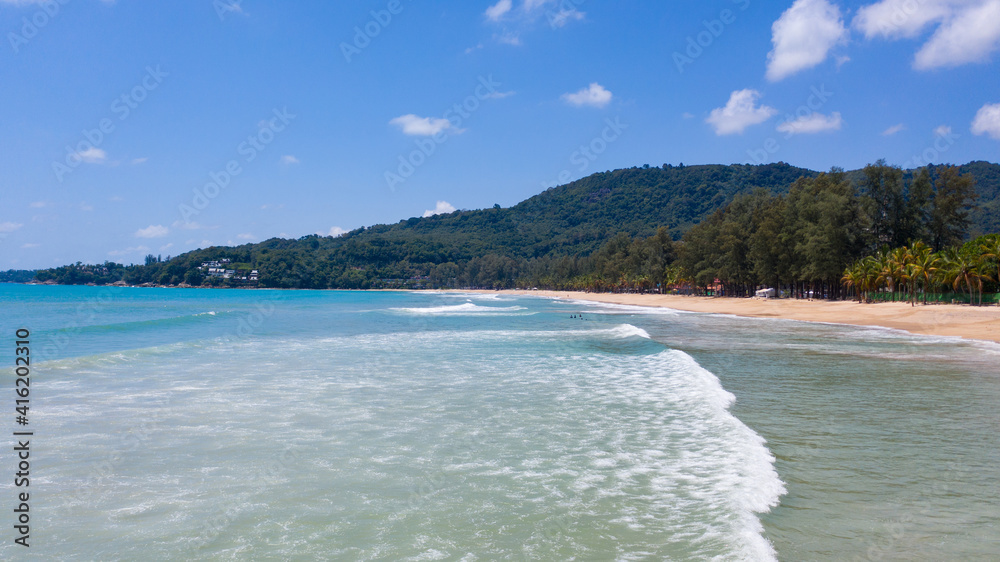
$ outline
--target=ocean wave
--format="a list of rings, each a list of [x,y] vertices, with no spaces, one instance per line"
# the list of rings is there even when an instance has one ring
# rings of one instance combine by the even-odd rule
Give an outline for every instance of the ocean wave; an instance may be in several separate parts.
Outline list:
[[[690,314],[687,312],[664,307],[634,305],[630,305],[575,299],[559,301],[569,304],[585,306],[590,308],[589,313],[594,314],[633,314],[642,315],[673,316],[681,314]]]
[[[97,324],[56,329],[51,332],[57,334],[71,333],[76,334],[113,332],[127,332],[142,329],[154,329],[187,324],[193,322],[202,322],[220,315],[216,310],[156,319],[121,322],[113,322],[105,324]]]
[[[776,559],[775,549],[763,535],[764,528],[757,514],[766,513],[778,505],[786,489],[774,466],[775,458],[766,445],[766,440],[733,415],[729,410],[736,400],[733,394],[724,389],[717,376],[701,366],[692,356],[677,350],[671,350],[662,354],[670,371],[681,375],[681,384],[671,385],[671,390],[690,410],[709,409],[708,416],[703,415],[703,420],[718,429],[716,436],[720,438],[695,451],[706,457],[701,461],[691,460],[692,464],[705,464],[701,469],[712,472],[714,481],[706,490],[725,491],[728,501],[738,514],[738,527],[725,534],[731,542],[737,535],[746,541],[738,545],[742,559]],[[687,466],[678,472],[681,479],[694,472],[700,472],[696,466]],[[691,447],[702,446],[693,441]]]
[[[621,338],[638,337],[652,340],[651,336],[646,331],[631,324],[623,324],[608,331],[615,337]]]
[[[390,311],[407,314],[416,315],[441,316],[466,316],[468,315],[489,316],[527,315],[536,314],[532,312],[524,313],[527,309],[521,306],[499,307],[482,306],[469,302],[458,305],[416,308],[391,308]]]

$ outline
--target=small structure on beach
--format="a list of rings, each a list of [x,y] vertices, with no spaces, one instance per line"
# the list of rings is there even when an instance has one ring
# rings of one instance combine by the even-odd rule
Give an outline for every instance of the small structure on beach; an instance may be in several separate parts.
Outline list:
[[[763,289],[755,291],[755,298],[762,298],[767,299],[775,297],[776,293],[774,288],[767,288]]]

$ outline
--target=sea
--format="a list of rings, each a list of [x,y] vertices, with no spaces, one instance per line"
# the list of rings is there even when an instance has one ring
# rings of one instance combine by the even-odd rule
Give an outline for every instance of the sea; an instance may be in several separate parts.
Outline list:
[[[0,459],[0,560],[362,560],[366,561],[637,560],[1000,560],[1000,345],[972,340],[919,336],[887,329],[683,312],[504,294],[176,289],[0,285],[3,437]],[[26,339],[31,360],[29,406],[23,425],[15,408],[15,346]],[[18,487],[15,431],[30,431],[29,484]],[[17,543],[20,493],[28,492],[28,548]]]

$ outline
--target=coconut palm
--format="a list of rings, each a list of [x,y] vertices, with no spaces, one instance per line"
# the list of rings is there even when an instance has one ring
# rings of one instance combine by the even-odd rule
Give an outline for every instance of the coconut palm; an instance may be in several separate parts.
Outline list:
[[[927,294],[930,290],[938,272],[941,261],[940,256],[932,252],[931,248],[922,242],[916,242],[910,250],[910,269],[911,291],[913,298],[910,304],[915,304],[917,297],[916,289],[918,282],[922,285],[923,291],[923,303],[927,304]]]
[[[987,236],[985,241],[980,246],[981,256],[986,260],[992,259],[996,274],[995,281],[996,279],[1000,284],[1000,234],[992,234],[994,235]]]
[[[908,247],[901,247],[893,250],[889,253],[889,257],[890,273],[895,287],[905,292],[909,278],[910,253]]]
[[[952,286],[955,291],[959,290],[962,285],[966,287],[970,296],[970,304],[976,304],[976,293],[980,295],[980,305],[981,303],[981,294],[984,280],[989,279],[985,266],[986,262],[970,252],[951,249],[945,253],[944,281]]]
[[[845,287],[855,289],[859,304],[863,301],[863,293],[864,276],[861,263],[861,259],[855,262],[844,271],[841,281]]]

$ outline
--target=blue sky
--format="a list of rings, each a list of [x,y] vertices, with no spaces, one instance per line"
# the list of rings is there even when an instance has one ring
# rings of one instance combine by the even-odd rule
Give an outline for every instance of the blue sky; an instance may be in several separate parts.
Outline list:
[[[860,167],[881,157],[901,166],[1000,159],[1000,0],[793,0],[625,1],[573,0],[280,2],[260,0],[0,0],[0,124],[0,269],[49,267],[74,262],[140,262],[146,253],[173,255],[201,247],[341,231],[449,210],[512,205],[544,189],[601,171],[638,165],[784,162],[817,170]]]

